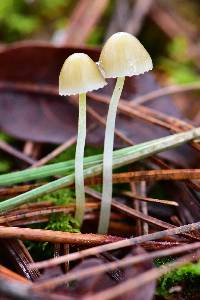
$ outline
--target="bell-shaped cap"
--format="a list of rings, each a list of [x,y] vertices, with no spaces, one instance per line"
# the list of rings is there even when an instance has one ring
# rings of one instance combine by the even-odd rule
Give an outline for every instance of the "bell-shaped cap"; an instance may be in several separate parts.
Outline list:
[[[142,74],[152,69],[153,67],[152,61],[150,56],[146,50],[136,37],[128,33],[124,32],[119,32],[112,35],[107,41],[102,49],[99,61],[99,65],[103,73],[105,78],[113,78],[125,76],[130,76]]]
[[[87,55],[83,53],[74,53],[67,58],[64,63],[61,70],[59,77],[59,94],[64,96],[77,94],[84,93],[104,87],[107,83],[99,70],[95,62]]]

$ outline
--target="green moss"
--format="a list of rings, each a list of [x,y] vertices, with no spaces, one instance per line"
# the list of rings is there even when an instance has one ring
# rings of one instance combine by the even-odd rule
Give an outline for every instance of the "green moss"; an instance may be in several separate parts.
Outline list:
[[[190,288],[190,290],[195,289],[199,286],[200,278],[200,261],[197,263],[193,264],[191,263],[180,268],[165,275],[160,279],[158,283],[157,290],[158,295],[162,296],[166,296],[170,294],[170,290],[173,286],[180,285],[184,286],[185,283],[186,285],[186,289]]]
[[[68,232],[79,232],[79,225],[75,218],[69,214],[61,213],[55,213],[50,215],[48,223],[42,223],[30,226],[33,228],[47,229],[50,230]],[[37,202],[42,201],[49,201],[57,205],[66,205],[75,202],[75,197],[74,190],[66,189],[62,189],[57,191],[56,191],[43,196],[37,199]],[[28,241],[27,240],[26,244],[31,254],[35,260],[47,259],[53,256],[53,245],[50,243],[44,242],[46,243],[39,243]]]
[[[80,232],[80,228],[79,224],[71,215],[67,215],[63,213],[59,213],[61,214],[52,214],[46,227],[44,228],[46,229],[58,231],[71,232]]]
[[[197,72],[195,67],[191,61],[181,62],[166,58],[162,58],[160,62],[160,68],[166,72],[169,76],[172,83],[183,84],[195,82],[199,82],[200,78],[199,74]]]
[[[80,228],[78,223],[74,218],[74,217],[68,214],[60,213],[56,214],[52,214],[49,219],[48,223],[47,224],[41,223],[31,227],[33,228],[37,228],[49,230],[68,232],[73,232],[75,233],[80,232]],[[51,243],[46,242],[40,243],[30,241],[26,241],[25,243],[30,253],[34,259],[35,260],[44,260],[53,257],[54,245]]]
[[[55,28],[56,21],[65,18],[69,15],[71,10],[74,5],[75,1],[69,0],[55,0],[51,1],[47,0],[34,1],[18,0],[4,0],[0,2],[0,39],[6,42],[12,42],[21,39],[25,38],[42,30],[48,26],[48,30],[54,30]]]
[[[160,258],[156,258],[154,261],[155,266],[158,267],[159,267],[167,263],[169,263],[173,261],[173,258],[171,257],[162,257]]]
[[[68,189],[63,189],[56,191],[43,196],[39,198],[37,198],[37,202],[45,201],[49,201],[55,204],[56,205],[65,205],[76,202],[75,201],[75,195],[74,190]]]
[[[23,0],[8,0],[4,1],[0,1],[0,16],[1,34],[1,38],[5,41],[10,42],[21,38],[24,36],[34,32],[35,30],[39,28],[39,19],[31,15],[28,4]]]

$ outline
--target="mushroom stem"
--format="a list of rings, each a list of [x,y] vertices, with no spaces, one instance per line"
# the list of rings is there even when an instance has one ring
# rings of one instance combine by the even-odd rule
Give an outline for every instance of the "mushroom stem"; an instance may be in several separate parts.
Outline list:
[[[75,180],[76,202],[76,208],[75,217],[82,226],[82,224],[84,215],[85,205],[85,196],[84,185],[83,164],[84,153],[86,134],[86,95],[85,93],[81,93],[80,95],[79,93],[79,111],[78,128],[78,132],[76,148],[75,161]]]
[[[112,165],[113,155],[114,133],[116,116],[118,104],[120,99],[124,83],[125,77],[118,77],[116,83],[110,103],[107,118],[105,136],[104,144],[103,165],[103,182],[102,199],[101,206],[99,223],[98,228],[98,232],[102,234],[107,232],[109,224],[110,218],[111,207],[112,197]]]

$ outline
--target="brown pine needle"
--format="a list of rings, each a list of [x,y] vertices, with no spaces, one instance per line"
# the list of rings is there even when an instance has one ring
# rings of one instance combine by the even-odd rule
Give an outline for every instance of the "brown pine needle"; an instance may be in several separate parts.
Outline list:
[[[174,206],[179,206],[179,204],[177,202],[173,201],[160,199],[152,198],[141,196],[137,194],[135,194],[129,191],[125,191],[121,194],[127,196],[134,199],[143,201],[147,202],[156,203],[167,205]]]
[[[71,205],[63,206],[65,205],[59,206],[52,206],[38,209],[29,211],[30,212],[24,212],[13,215],[9,216],[11,215],[0,216],[0,224],[5,224],[3,223],[10,222],[20,220],[42,215],[46,215],[56,213],[70,213],[74,212],[75,208],[75,204],[69,204]],[[98,203],[87,203],[86,205],[86,209],[95,209],[99,208],[100,204]]]
[[[199,250],[195,252],[184,256],[172,263],[166,264],[158,268],[154,268],[141,274],[136,277],[129,279],[124,282],[117,285],[111,288],[109,288],[101,292],[94,294],[91,296],[87,296],[83,299],[86,300],[108,300],[113,299],[127,292],[135,290],[135,289],[143,286],[171,271],[187,264],[200,258],[200,252]]]
[[[48,289],[53,289],[58,286],[64,283],[74,280],[80,280],[84,278],[97,275],[123,267],[124,267],[142,262],[159,257],[176,255],[185,252],[192,250],[199,249],[200,247],[200,242],[196,243],[178,246],[177,247],[164,250],[156,251],[149,253],[145,253],[134,256],[129,256],[123,259],[108,263],[98,266],[87,268],[83,270],[72,271],[67,274],[56,277],[34,285],[33,289],[39,290],[47,288]]]
[[[113,182],[114,184],[125,183],[129,183],[133,181],[148,181],[175,180],[179,180],[179,181],[191,179],[191,180],[196,179],[200,179],[200,169],[169,169],[163,170],[155,170],[127,172],[121,173],[117,173],[113,174]],[[99,177],[94,177],[86,180],[87,185],[94,185],[102,183],[102,177],[97,176]]]
[[[29,281],[24,277],[5,267],[5,266],[0,265],[0,276],[8,280],[10,279],[15,280],[19,280],[17,281],[28,283]]]
[[[0,237],[5,239],[14,238],[22,240],[28,240],[42,242],[61,243],[77,245],[86,246],[91,246],[104,244],[119,241],[124,239],[119,237],[108,235],[88,234],[74,233],[58,231],[38,229],[25,228],[0,226]]]
[[[167,229],[175,227],[175,226],[169,223],[163,221],[154,217],[147,215],[139,211],[120,202],[114,199],[112,201],[112,207],[125,214],[131,217],[136,218],[137,218],[146,222],[149,224],[152,224],[157,226],[163,228]],[[102,197],[101,194],[91,189],[86,187],[85,190],[86,193],[100,200],[101,200]],[[191,235],[185,234],[188,236],[194,238],[198,238]]]
[[[200,83],[189,83],[191,84],[179,85],[173,85],[165,87],[155,90],[143,95],[135,97],[131,102],[130,101],[131,106],[142,104],[148,101],[148,102],[157,98],[162,97],[168,95],[174,94],[187,92],[191,91],[198,90],[200,89]]]
[[[104,245],[93,247],[89,249],[84,250],[77,252],[72,253],[68,255],[60,256],[59,258],[55,258],[47,260],[42,262],[34,263],[29,266],[32,268],[42,268],[54,266],[61,263],[65,262],[67,260],[72,261],[93,255],[97,255],[104,252],[126,247],[131,246],[137,245],[147,241],[150,241],[165,238],[163,237],[171,236],[179,234],[187,233],[198,230],[200,229],[200,222],[196,222],[198,223],[194,223],[173,228],[165,230],[152,233],[147,235],[139,236],[115,242],[111,244]]]
[[[113,184],[125,183],[129,183],[133,181],[148,181],[174,180],[178,181],[191,180],[200,180],[200,169],[162,169],[160,170],[137,171],[131,172],[117,173],[113,174]],[[27,185],[13,186],[15,187],[0,188],[0,197],[3,197],[28,191],[36,187],[40,186],[40,184],[35,185],[35,184],[31,185]],[[85,182],[88,185],[94,185],[102,183],[102,177],[97,176],[95,177],[86,179]]]

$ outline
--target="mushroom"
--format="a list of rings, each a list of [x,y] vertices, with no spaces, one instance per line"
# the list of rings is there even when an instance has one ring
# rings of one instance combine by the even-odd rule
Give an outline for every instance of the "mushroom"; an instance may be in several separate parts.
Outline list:
[[[85,201],[84,181],[83,166],[83,161],[85,144],[86,132],[86,93],[89,91],[96,90],[105,86],[106,82],[94,61],[87,55],[83,53],[76,53],[69,56],[65,61],[60,72],[59,79],[59,94],[63,96],[79,94],[79,109],[78,130],[76,150],[75,159],[75,179],[76,201],[76,208],[75,217],[81,225],[84,217]]]
[[[102,198],[98,231],[100,233],[106,233],[108,229],[110,216],[112,196],[112,157],[114,138],[114,129],[118,103],[121,96],[122,91],[125,79],[125,76],[139,75],[152,69],[153,68],[152,61],[149,54],[137,38],[130,34],[125,32],[119,32],[112,35],[105,44],[101,52],[99,60],[99,66],[105,78],[117,78],[116,84],[111,99],[108,112],[106,126],[104,145],[103,166],[103,183]]]

